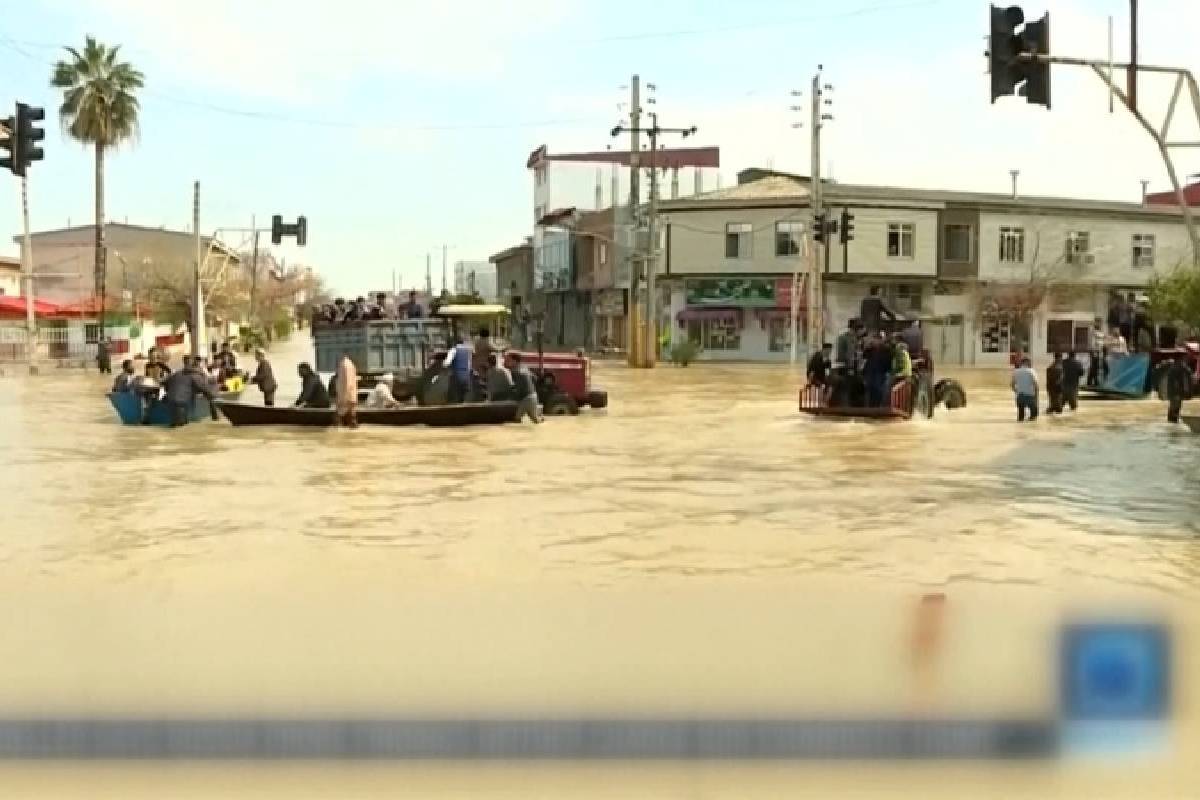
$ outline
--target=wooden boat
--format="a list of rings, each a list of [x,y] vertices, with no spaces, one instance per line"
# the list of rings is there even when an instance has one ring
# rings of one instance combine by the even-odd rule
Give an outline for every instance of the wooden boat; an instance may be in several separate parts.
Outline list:
[[[517,404],[513,402],[496,402],[433,406],[405,406],[394,409],[358,409],[357,418],[360,425],[402,426],[421,425],[440,427],[453,427],[510,423],[516,420]],[[263,425],[276,425],[310,427],[330,427],[336,424],[335,410],[288,407],[269,407],[232,402],[218,401],[217,409],[234,426]]]
[[[107,396],[111,404],[116,411],[122,424],[129,425],[140,425],[145,424],[162,427],[170,427],[172,423],[171,410],[165,403],[156,401],[151,406],[144,422],[142,400],[136,392],[110,392]],[[190,421],[199,422],[211,419],[211,414],[207,400],[202,396],[197,398],[191,412]],[[236,401],[241,395],[241,390],[232,392],[224,392],[217,395],[219,400]]]
[[[1200,416],[1188,415],[1180,415],[1180,421],[1194,434],[1200,434]]]
[[[891,390],[888,407],[867,407],[848,405],[827,405],[821,386],[806,385],[801,391],[799,411],[818,417],[877,420],[908,420],[916,413],[927,418],[932,418],[934,405],[932,389],[927,375],[921,375],[915,387],[909,382],[898,383]]]

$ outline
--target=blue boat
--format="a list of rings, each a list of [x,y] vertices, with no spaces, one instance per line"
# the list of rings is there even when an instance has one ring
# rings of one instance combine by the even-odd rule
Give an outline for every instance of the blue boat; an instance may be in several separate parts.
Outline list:
[[[109,392],[108,397],[121,422],[126,425],[143,425],[141,398],[134,392]],[[172,424],[170,408],[164,403],[155,401],[150,408],[146,425],[168,427]],[[196,399],[190,418],[193,423],[211,419],[211,413],[208,401],[202,396]],[[219,392],[217,396],[220,400],[236,401],[242,392]]]
[[[1081,393],[1096,399],[1111,399],[1115,400],[1143,398],[1151,392],[1151,359],[1148,353],[1135,353],[1121,356],[1109,356],[1107,363],[1108,367],[1106,380],[1098,387],[1081,387]]]

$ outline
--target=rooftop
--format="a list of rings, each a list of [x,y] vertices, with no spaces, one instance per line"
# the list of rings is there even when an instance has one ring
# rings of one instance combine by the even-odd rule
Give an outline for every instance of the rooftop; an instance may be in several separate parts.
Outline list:
[[[162,226],[156,227],[117,222],[108,222],[105,226],[106,230],[123,230],[132,232],[136,234],[140,232],[162,234],[181,237],[194,238],[193,232],[168,229]],[[85,224],[31,232],[31,238],[68,233],[84,233],[91,234],[95,229],[95,224]],[[205,243],[213,243],[216,248],[237,259],[239,255],[218,239],[208,235],[201,234],[201,240]],[[19,245],[23,240],[23,236],[14,236],[13,241]]]
[[[1015,209],[1030,208],[1122,213],[1175,218],[1181,213],[1177,206],[1131,203],[1074,198],[977,192],[906,187],[848,184],[826,181],[823,185],[824,199],[835,202],[873,202],[896,205],[918,205],[937,208],[954,205]],[[782,202],[803,205],[809,203],[811,179],[807,176],[757,169],[749,169],[739,173],[738,185],[675,200],[660,201],[661,210],[681,210],[733,204],[760,205],[777,205]]]

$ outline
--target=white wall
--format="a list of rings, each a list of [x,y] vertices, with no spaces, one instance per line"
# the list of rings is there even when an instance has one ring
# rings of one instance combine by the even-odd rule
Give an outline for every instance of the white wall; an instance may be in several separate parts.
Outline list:
[[[803,271],[805,263],[803,256],[775,256],[775,223],[782,220],[808,222],[807,208],[773,208],[768,209],[735,209],[672,211],[666,215],[670,224],[670,270],[672,274],[745,274],[749,275],[790,274],[799,266]],[[745,258],[725,258],[725,226],[731,223],[747,223],[753,226],[751,255]],[[665,259],[661,259],[657,271],[662,275],[666,269]]]
[[[832,236],[829,245],[829,268],[831,272],[842,272],[845,265],[849,274],[862,274],[903,277],[917,276],[934,277],[937,273],[938,212],[932,209],[896,208],[858,208],[850,206],[854,219],[854,239],[843,248],[837,235]],[[888,225],[893,223],[914,225],[913,258],[892,258],[887,255],[887,237]],[[835,206],[831,210],[835,217],[840,214],[841,206]],[[848,263],[844,259],[843,250],[848,250]]]
[[[16,271],[11,272],[7,271],[0,272],[0,294],[8,296],[18,296],[22,294],[21,288],[20,273]]]
[[[984,281],[1028,281],[1034,258],[1045,269],[1052,269],[1056,279],[1066,282],[1097,283],[1124,286],[1146,285],[1155,274],[1165,274],[1189,257],[1190,247],[1186,229],[1181,222],[1129,219],[1083,215],[1069,216],[986,212],[980,215],[980,255],[979,278]],[[999,231],[1002,226],[1022,227],[1025,231],[1024,264],[1001,262],[999,256]],[[1075,230],[1089,233],[1089,246],[1096,262],[1092,265],[1080,266],[1061,264],[1067,235]],[[1132,267],[1132,237],[1134,233],[1155,235],[1155,264],[1151,267]]]

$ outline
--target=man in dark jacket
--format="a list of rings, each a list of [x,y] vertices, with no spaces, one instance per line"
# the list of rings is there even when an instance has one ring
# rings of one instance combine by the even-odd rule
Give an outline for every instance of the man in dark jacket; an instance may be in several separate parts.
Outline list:
[[[1051,364],[1047,367],[1046,376],[1046,387],[1049,400],[1046,414],[1057,414],[1062,412],[1064,393],[1064,370],[1061,353],[1055,352]]]
[[[265,406],[270,407],[274,406],[275,393],[278,387],[271,364],[267,361],[265,351],[260,348],[255,351],[257,366],[254,376],[250,379],[250,383],[257,385],[262,392]]]
[[[1168,408],[1168,421],[1174,423],[1179,422],[1182,402],[1189,393],[1192,377],[1188,362],[1184,359],[1178,358],[1171,361],[1166,373]]]
[[[97,355],[96,359],[99,373],[103,374],[111,374],[111,340],[106,337],[101,337],[97,344]]]
[[[867,394],[867,405],[874,408],[883,407],[887,404],[890,376],[893,360],[893,352],[885,339],[877,335],[872,337],[865,356],[865,363],[863,371],[863,377]]]
[[[218,418],[214,395],[207,377],[195,369],[195,363],[190,356],[184,360],[184,369],[168,377],[165,383],[166,400],[171,411],[172,427],[179,427],[189,423],[196,395],[203,395],[209,402],[211,417],[215,422]]]
[[[869,334],[877,334],[881,329],[884,316],[890,321],[895,321],[895,314],[886,305],[880,295],[880,287],[872,286],[869,291],[869,295],[861,301],[859,318]]]
[[[301,363],[297,369],[302,382],[301,392],[295,404],[295,407],[328,409],[332,405],[329,393],[319,377],[308,363]]]
[[[225,341],[222,345],[215,359],[216,364],[220,369],[223,374],[231,374],[237,370],[237,363],[236,356],[232,351],[229,342]]]
[[[1076,411],[1078,407],[1078,395],[1080,383],[1084,376],[1085,372],[1083,365],[1078,361],[1076,353],[1072,350],[1063,364],[1062,387],[1062,400],[1072,411]]]
[[[132,360],[127,359],[122,362],[122,369],[114,381],[111,391],[116,393],[131,391],[135,390],[135,379],[136,377]]]

